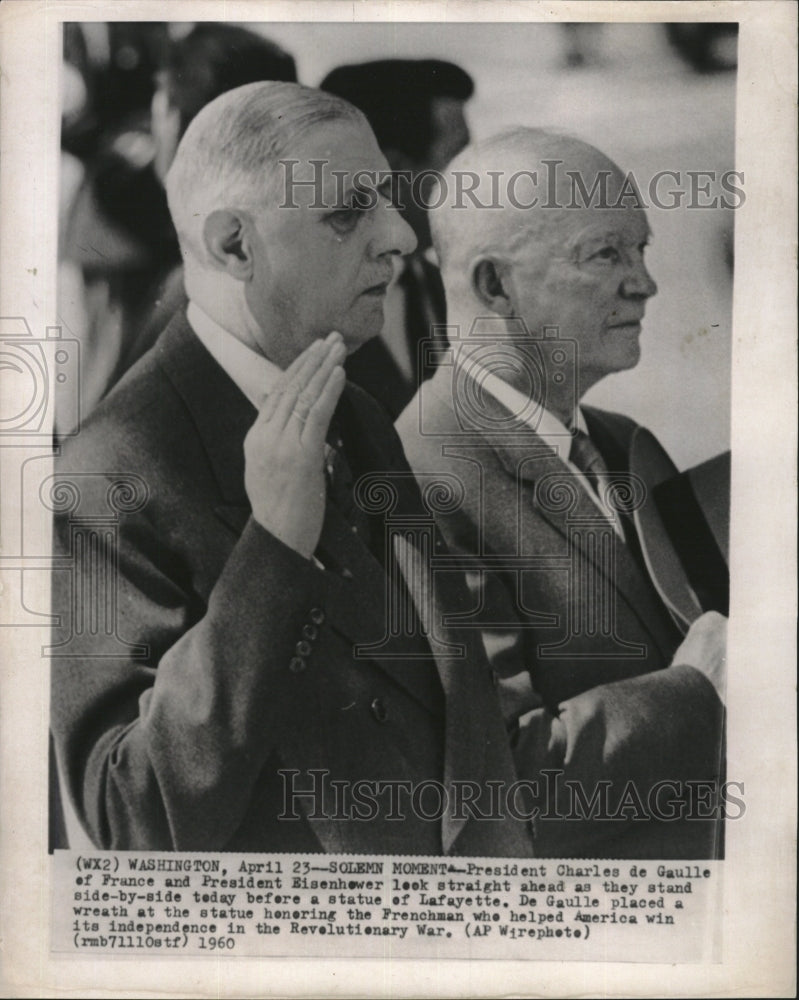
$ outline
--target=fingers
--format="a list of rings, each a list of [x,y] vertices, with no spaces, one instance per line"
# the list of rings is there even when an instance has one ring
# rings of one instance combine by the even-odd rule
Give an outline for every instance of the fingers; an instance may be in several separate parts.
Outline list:
[[[275,419],[294,423],[298,438],[302,436],[305,423],[320,394],[326,385],[332,372],[344,359],[346,352],[341,340],[326,342],[321,353],[316,355],[297,372],[276,411]]]
[[[303,351],[282,374],[268,395],[259,413],[257,423],[267,422],[278,430],[283,429],[297,408],[297,401],[302,393],[304,401],[297,414],[301,421],[306,416],[314,397],[305,399],[310,392],[309,383],[317,376],[314,386],[316,392],[320,391],[332,367],[343,359],[346,353],[341,335],[334,331],[324,341],[316,340]],[[324,372],[320,377],[320,368]]]
[[[321,449],[325,441],[332,417],[346,382],[345,370],[337,363],[328,373],[324,384],[309,410],[305,419],[301,439],[303,447],[310,451]]]
[[[284,391],[296,374],[307,360],[309,356],[318,351],[322,342],[318,340],[312,343],[308,348],[296,357],[292,363],[282,372],[269,392],[259,412],[257,423],[271,420]]]
[[[304,422],[325,387],[334,368],[341,365],[346,355],[343,342],[332,346],[317,369],[310,376],[305,386],[299,392],[294,412]]]

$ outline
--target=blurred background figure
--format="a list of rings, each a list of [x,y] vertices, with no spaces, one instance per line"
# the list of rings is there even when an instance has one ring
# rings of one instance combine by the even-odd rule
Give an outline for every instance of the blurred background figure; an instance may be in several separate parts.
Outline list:
[[[205,105],[224,92],[249,83],[265,80],[296,82],[297,76],[294,58],[277,45],[264,37],[239,27],[215,23],[205,23],[194,27],[186,37],[169,46],[165,68],[157,76],[157,89],[152,102],[152,133],[156,144],[155,167],[159,177],[163,180],[175,154],[180,139],[195,116]]]
[[[737,69],[737,46],[738,26],[736,22],[678,23],[666,24],[667,37],[672,45],[680,55],[696,72],[706,73],[722,72]]]
[[[236,26],[215,23],[199,24],[183,37],[169,38],[167,24],[66,25],[62,184],[62,228],[59,302],[62,321],[81,342],[81,411],[83,418],[154,341],[173,311],[184,303],[179,247],[168,211],[163,181],[183,133],[200,108],[227,90],[261,80],[297,81],[294,58],[265,37]],[[70,432],[56,410],[57,433]]]
[[[151,129],[154,146],[153,170],[162,187],[181,138],[197,113],[220,94],[249,83],[269,80],[297,82],[295,59],[279,46],[262,36],[236,26],[207,23],[196,26],[184,39],[173,42],[168,51],[165,68],[156,77],[157,86],[151,104]],[[176,254],[172,268],[149,299],[150,310],[132,346],[132,355],[125,368],[149,348],[177,309],[186,305],[182,267]],[[163,210],[176,246],[176,239],[164,196]]]
[[[396,277],[386,297],[385,322],[381,337],[372,339],[347,360],[347,376],[372,394],[395,419],[415,394],[418,384],[432,374],[432,367],[419,358],[419,343],[432,335],[434,326],[446,322],[443,286],[431,250],[431,238],[425,203],[433,178],[430,172],[440,172],[471,139],[464,110],[475,89],[470,75],[453,63],[431,59],[420,60],[390,59],[337,67],[322,80],[320,87],[349,101],[364,113],[392,170],[398,172],[395,190],[404,215],[418,237],[417,251],[397,262]],[[441,347],[447,343],[441,333]]]
[[[603,24],[594,22],[583,22],[571,23],[567,22],[562,24],[564,51],[564,66],[568,69],[577,69],[594,65],[601,66],[602,62],[601,49],[601,41]]]
[[[153,91],[153,76],[163,63],[169,42],[168,25],[162,22],[132,22],[64,23],[64,61],[71,75],[79,80],[83,100],[70,102],[62,123],[62,148],[85,162],[91,161],[108,137],[125,128],[147,129],[149,106]]]

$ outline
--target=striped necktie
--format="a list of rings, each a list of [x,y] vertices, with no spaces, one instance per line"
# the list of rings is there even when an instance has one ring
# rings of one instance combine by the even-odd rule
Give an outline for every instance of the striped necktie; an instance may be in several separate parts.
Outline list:
[[[597,496],[602,496],[599,489],[600,477],[608,477],[608,469],[602,456],[588,435],[580,429],[572,428],[572,441],[569,455],[569,459],[586,477]]]

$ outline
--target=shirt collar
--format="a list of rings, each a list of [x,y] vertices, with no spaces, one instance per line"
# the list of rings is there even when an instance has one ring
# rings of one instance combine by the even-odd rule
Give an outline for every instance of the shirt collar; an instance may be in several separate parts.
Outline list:
[[[532,430],[563,459],[568,459],[571,444],[571,433],[564,423],[554,414],[543,406],[539,406],[531,411],[529,397],[504,381],[498,376],[470,358],[468,363],[469,372],[493,398],[514,414],[518,414],[521,422]],[[575,425],[578,430],[588,433],[584,417],[581,410],[576,407]]]
[[[254,406],[259,409],[281,372],[279,367],[241,341],[219,324],[194,302],[190,300],[187,311],[187,319],[195,334],[214,359]]]
[[[579,479],[588,497],[612,524],[617,535],[624,541],[624,533],[616,514],[607,507],[596,491],[589,484],[584,475],[569,459],[572,436],[565,424],[550,411],[541,406],[531,409],[528,397],[473,360],[469,358],[469,373],[479,381],[480,385],[513,414],[518,414],[521,422],[535,432],[539,437]],[[582,411],[577,406],[574,422],[576,429],[588,434],[587,427]],[[459,355],[456,351],[456,365]],[[600,476],[605,482],[607,478]]]

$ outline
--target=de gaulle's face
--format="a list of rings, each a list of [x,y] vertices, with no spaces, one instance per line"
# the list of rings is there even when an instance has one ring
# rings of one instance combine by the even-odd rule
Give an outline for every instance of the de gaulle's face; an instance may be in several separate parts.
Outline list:
[[[541,336],[544,327],[558,327],[560,337],[576,341],[579,390],[581,394],[606,375],[634,367],[640,359],[639,338],[647,300],[658,290],[644,263],[644,252],[650,233],[644,210],[631,206],[614,208],[560,208],[547,210],[547,216],[515,256],[506,283],[515,315],[520,316],[534,336]]]
[[[292,177],[298,182],[321,178],[322,199],[314,186],[295,184],[287,200],[283,169],[279,165],[280,189],[276,204],[267,205],[256,219],[253,278],[247,287],[247,301],[257,323],[271,338],[279,337],[292,358],[314,340],[337,329],[350,352],[382,330],[383,306],[387,286],[393,276],[393,257],[414,251],[417,239],[390,200],[391,184],[388,165],[368,126],[357,121],[337,120],[314,128],[298,141]]]

